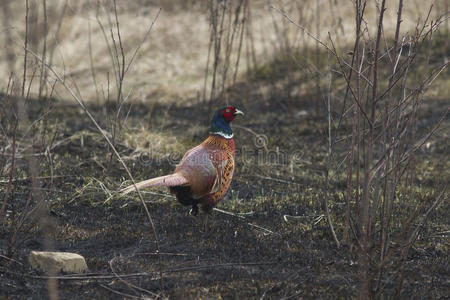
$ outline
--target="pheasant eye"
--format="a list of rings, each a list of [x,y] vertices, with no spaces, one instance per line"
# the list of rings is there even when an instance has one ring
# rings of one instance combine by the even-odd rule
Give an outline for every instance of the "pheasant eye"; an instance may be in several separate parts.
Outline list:
[[[229,122],[233,121],[234,117],[234,109],[232,107],[228,107],[224,109],[223,108],[222,112],[224,119],[228,122]]]

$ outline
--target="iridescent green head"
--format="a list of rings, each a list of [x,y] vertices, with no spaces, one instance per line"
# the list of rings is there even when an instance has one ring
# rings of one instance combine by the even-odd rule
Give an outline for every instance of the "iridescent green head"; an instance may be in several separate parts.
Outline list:
[[[240,115],[244,115],[244,113],[232,106],[227,106],[221,108],[217,110],[213,118],[210,131],[211,133],[220,135],[225,138],[233,138],[233,133],[229,124],[231,122],[234,120],[235,116]]]

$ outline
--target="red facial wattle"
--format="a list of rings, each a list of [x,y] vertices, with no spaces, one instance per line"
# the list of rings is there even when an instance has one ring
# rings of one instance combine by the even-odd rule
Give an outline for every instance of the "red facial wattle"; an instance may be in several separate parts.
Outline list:
[[[224,119],[228,122],[230,122],[234,120],[235,116],[235,108],[231,106],[230,106],[223,108],[222,112]]]

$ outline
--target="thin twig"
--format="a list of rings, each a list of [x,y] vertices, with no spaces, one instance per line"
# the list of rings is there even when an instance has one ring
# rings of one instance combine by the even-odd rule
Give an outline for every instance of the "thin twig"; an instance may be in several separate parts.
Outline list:
[[[9,261],[12,261],[22,266],[24,265],[20,262],[14,259],[0,254],[0,257],[5,259]]]
[[[258,225],[251,223],[245,223],[248,225],[252,227],[254,227],[265,232],[270,234],[281,235],[281,234],[274,232],[268,229]],[[233,216],[237,217],[241,219],[245,219],[246,218],[241,215],[237,214],[222,210],[221,209],[213,208],[213,210],[217,211],[224,214]]]
[[[113,293],[117,295],[118,295],[129,298],[134,299],[142,299],[142,297],[135,296],[128,294],[123,293],[113,289],[105,285],[101,284],[98,285]]]
[[[210,269],[224,268],[231,267],[254,266],[271,265],[275,265],[283,262],[277,261],[266,261],[264,262],[258,262],[236,263],[224,263],[220,264],[200,265],[190,266],[179,268],[175,268],[164,270],[163,269],[163,273],[169,274],[170,273],[174,273],[194,271],[200,271]],[[116,275],[96,275],[88,276],[90,275],[83,276],[77,275],[55,276],[32,276],[25,274],[19,273],[20,275],[35,279],[43,279],[45,280],[50,278],[54,279],[63,280],[105,280],[117,278]],[[158,277],[153,277],[152,273],[156,274],[159,272],[140,272],[142,273],[119,274],[121,278],[142,277],[151,277],[152,280],[158,280]],[[14,274],[19,274],[8,270],[6,270],[7,273]]]
[[[16,137],[18,122],[19,122],[17,118],[15,120],[13,132],[12,151],[12,158],[10,168],[8,184],[2,206],[0,210],[0,220],[4,219],[3,218],[3,215],[6,209],[6,207],[8,203],[8,197],[11,190],[11,187],[14,173],[15,163],[16,143]]]
[[[26,4],[25,21],[25,29],[24,48],[26,49],[28,46],[28,28],[29,4],[29,0],[26,0]],[[24,51],[24,59],[23,74],[22,89],[21,93],[22,97],[24,97],[25,87],[26,82],[27,62],[27,51]]]
[[[132,55],[128,64],[125,70],[125,73],[127,73],[130,67],[133,62],[136,55],[148,37],[151,31],[161,12],[162,8],[159,8],[159,9],[155,17],[152,22],[143,38],[136,48]]]
[[[115,257],[109,261],[109,265],[111,270],[118,279],[125,284],[135,291],[137,293],[136,289],[137,290],[141,291],[139,292],[144,292],[153,296],[157,296],[156,294],[152,292],[135,285],[129,282],[123,278],[115,271],[113,267],[113,263],[116,257]]]

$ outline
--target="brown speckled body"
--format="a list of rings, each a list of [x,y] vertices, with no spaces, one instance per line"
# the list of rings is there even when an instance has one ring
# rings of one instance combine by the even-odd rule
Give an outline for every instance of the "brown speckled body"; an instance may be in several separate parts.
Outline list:
[[[188,151],[175,169],[175,173],[180,173],[189,181],[189,185],[177,186],[173,186],[169,188],[172,193],[175,194],[179,202],[184,205],[192,205],[195,212],[199,204],[204,212],[210,212],[226,194],[230,186],[234,171],[234,161],[235,147],[233,138],[225,138],[219,135],[214,134],[210,134],[208,138],[202,143],[196,147]]]

